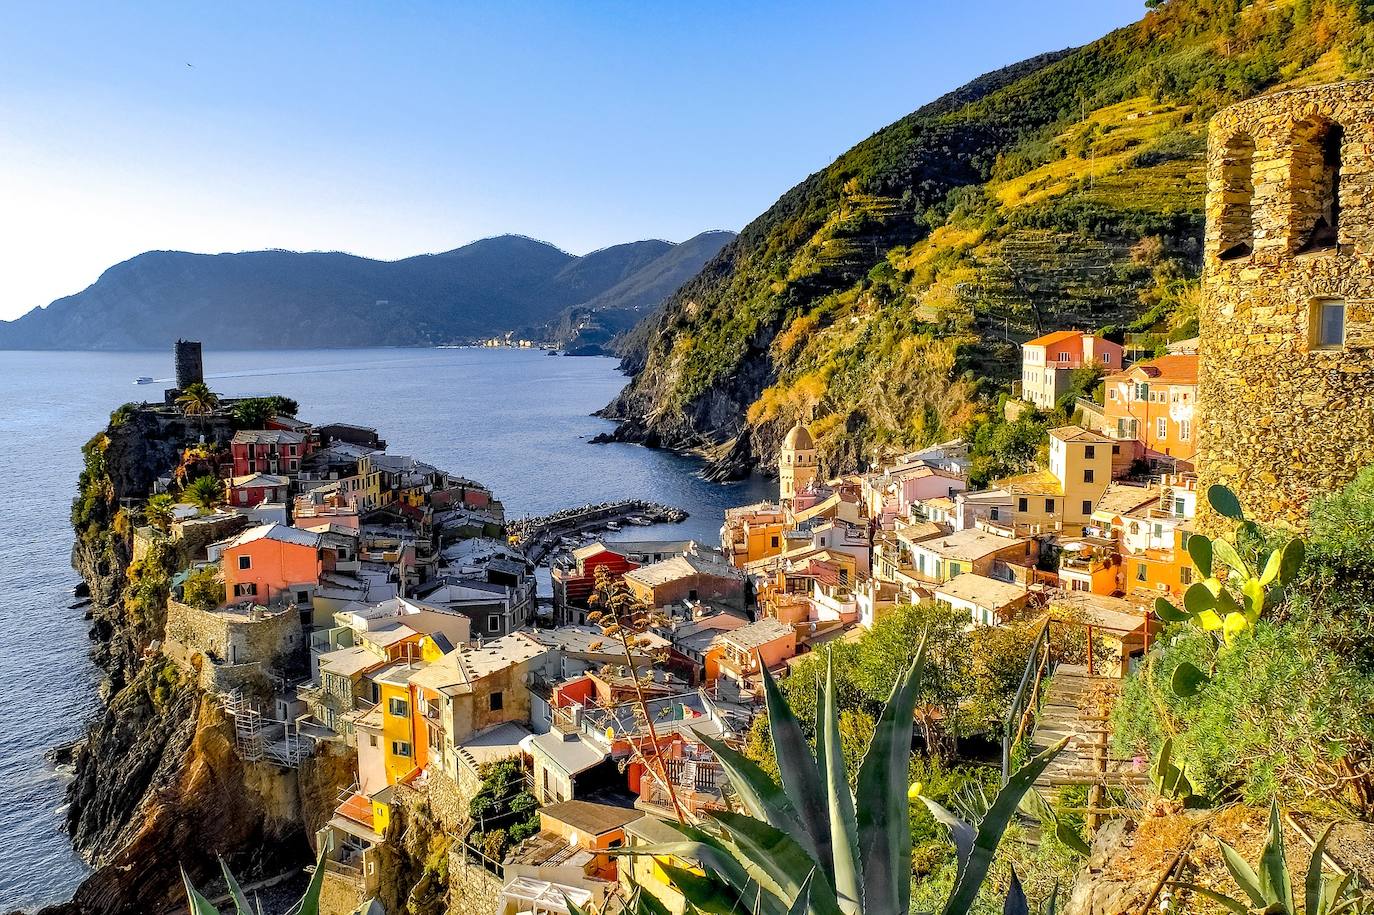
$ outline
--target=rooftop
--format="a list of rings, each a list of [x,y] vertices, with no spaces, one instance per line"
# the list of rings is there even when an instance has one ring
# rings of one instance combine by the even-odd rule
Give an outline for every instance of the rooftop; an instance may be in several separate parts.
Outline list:
[[[724,563],[709,560],[689,554],[685,554],[638,568],[625,574],[625,579],[630,579],[649,587],[654,587],[700,574],[705,574],[723,578],[743,578],[738,569]]]
[[[300,444],[307,440],[308,434],[304,432],[280,430],[238,430],[232,440],[232,444]]]
[[[1083,333],[1081,331],[1069,330],[1061,331],[1052,332],[1031,340],[1024,344],[1026,346],[1048,346],[1053,345],[1082,337]]]
[[[1198,370],[1199,358],[1197,354],[1170,354],[1149,361],[1137,363],[1116,377],[1126,376],[1143,377],[1157,383],[1188,385],[1196,385],[1198,381]]]
[[[998,481],[998,487],[1014,494],[1049,495],[1062,495],[1062,485],[1060,481],[1054,474],[1047,470],[1040,470],[1011,477]]]
[[[231,549],[264,539],[318,549],[320,538],[317,533],[303,530],[278,523],[270,523],[249,528],[232,538],[224,542],[224,549]]]
[[[1030,542],[1023,538],[1004,537],[975,528],[960,531],[949,535],[922,541],[913,546],[916,548],[929,551],[944,558],[969,561],[976,560],[1007,549],[1026,545]]]
[[[555,729],[544,734],[533,737],[529,742],[530,747],[539,751],[542,755],[551,760],[568,775],[575,776],[596,766],[607,758],[607,753],[589,741],[576,734],[565,735]]]
[[[416,685],[452,695],[471,692],[473,683],[489,675],[535,658],[546,652],[546,647],[522,630],[484,643],[481,647],[471,648],[464,646],[446,654],[409,680]]]
[[[935,594],[969,602],[981,608],[998,609],[1009,605],[1024,597],[1027,592],[1020,586],[972,573],[963,573],[936,588]]]
[[[642,811],[631,808],[620,807],[574,799],[544,806],[538,810],[542,817],[547,817],[568,825],[581,832],[594,836],[599,836],[639,819],[645,815]]]
[[[319,656],[318,661],[322,670],[327,667],[329,673],[350,677],[371,667],[381,664],[382,660],[370,651],[361,647],[348,647],[324,653]]]
[[[718,639],[746,651],[751,651],[777,639],[794,636],[793,628],[772,617],[767,617],[758,621],[721,634]]]
[[[1049,430],[1049,436],[1067,442],[1078,442],[1094,444],[1112,444],[1113,440],[1101,434],[1076,425],[1070,425]]]
[[[284,476],[267,474],[259,472],[241,476],[231,477],[231,485],[235,487],[277,487],[288,486],[290,482],[289,478]]]

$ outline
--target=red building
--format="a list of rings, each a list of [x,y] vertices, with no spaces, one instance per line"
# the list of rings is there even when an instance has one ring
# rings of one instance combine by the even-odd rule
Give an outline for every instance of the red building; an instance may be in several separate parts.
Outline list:
[[[287,477],[258,472],[243,476],[237,476],[230,479],[228,499],[230,506],[242,508],[255,506],[265,502],[276,503],[284,503],[287,499],[290,481]]]
[[[597,570],[604,567],[614,576],[618,577],[638,568],[639,564],[614,551],[606,544],[598,542],[575,549],[572,553],[574,568],[569,570],[555,567],[551,571],[554,596],[554,613],[556,622],[560,625],[574,625],[584,623],[587,610],[587,601],[594,589]]]
[[[299,471],[302,460],[313,451],[314,443],[310,434],[306,432],[283,430],[242,430],[237,432],[231,442],[231,450],[233,458],[233,476],[240,477],[258,473],[292,475]]]

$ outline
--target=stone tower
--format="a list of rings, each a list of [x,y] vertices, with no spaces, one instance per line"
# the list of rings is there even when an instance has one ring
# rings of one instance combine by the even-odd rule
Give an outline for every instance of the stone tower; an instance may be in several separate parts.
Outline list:
[[[814,441],[807,427],[799,422],[786,434],[779,456],[779,499],[785,503],[791,502],[799,491],[803,491],[816,477],[818,472],[817,453]]]
[[[1210,124],[1200,354],[1198,447],[1196,461],[1201,487],[1223,482],[1236,492],[1249,515],[1261,521],[1303,527],[1310,498],[1338,489],[1374,459],[1374,82],[1367,81],[1282,92],[1246,101],[1219,112]]]
[[[174,345],[174,359],[177,388],[183,390],[193,383],[203,383],[202,344],[198,341],[179,340]]]

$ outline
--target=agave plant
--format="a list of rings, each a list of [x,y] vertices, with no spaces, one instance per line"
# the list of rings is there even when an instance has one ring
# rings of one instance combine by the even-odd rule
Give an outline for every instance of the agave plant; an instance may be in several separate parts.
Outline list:
[[[287,910],[287,915],[318,915],[324,876],[323,851],[316,863],[312,877],[302,897]],[[231,898],[234,904],[233,915],[263,915],[261,903],[255,908],[248,901],[240,885],[221,857],[220,865]],[[182,875],[190,906],[190,915],[222,915],[219,909],[195,888],[183,868]],[[374,898],[355,910],[354,915],[386,915],[381,906]]]
[[[1179,887],[1193,891],[1241,915],[1257,912],[1267,915],[1297,915],[1293,885],[1287,864],[1278,802],[1273,800],[1269,817],[1269,834],[1256,866],[1252,867],[1233,847],[1218,839],[1218,844],[1227,870],[1246,896],[1243,900],[1188,883],[1175,883]],[[1314,845],[1304,885],[1303,912],[1307,915],[1336,915],[1368,912],[1374,900],[1353,882],[1351,875],[1342,876],[1328,872],[1325,865],[1325,852],[1327,841],[1335,824],[1330,824]]]
[[[782,785],[777,784],[759,766],[719,740],[703,737],[722,766],[744,812],[711,811],[706,825],[667,824],[682,834],[684,841],[622,850],[623,854],[648,854],[697,861],[703,873],[659,862],[686,900],[702,912],[766,915],[881,915],[909,912],[911,889],[911,843],[907,778],[925,643],[894,686],[857,773],[856,790],[851,792],[840,740],[836,690],[830,665],[816,709],[816,747],[813,755],[799,721],[766,668],[763,677],[767,709]],[[988,873],[1001,837],[1016,814],[1021,797],[1066,742],[1062,741],[1011,775],[975,827],[928,798],[920,797],[950,831],[957,851],[957,878],[941,915],[962,915],[969,912]]]
[[[1156,615],[1166,623],[1188,622],[1214,635],[1219,648],[1227,647],[1240,635],[1253,629],[1266,607],[1278,603],[1295,578],[1305,556],[1305,543],[1294,537],[1281,549],[1259,549],[1247,558],[1229,540],[1194,534],[1187,541],[1187,550],[1197,571],[1207,577],[1187,588],[1181,609],[1165,598],[1157,598],[1155,606]],[[1258,525],[1246,518],[1235,494],[1224,485],[1213,485],[1207,492],[1208,501],[1219,514],[1236,522],[1239,530],[1253,536],[1258,533]],[[1183,662],[1173,671],[1171,686],[1175,693],[1184,697],[1196,695],[1205,688],[1210,679],[1209,675],[1191,662]]]

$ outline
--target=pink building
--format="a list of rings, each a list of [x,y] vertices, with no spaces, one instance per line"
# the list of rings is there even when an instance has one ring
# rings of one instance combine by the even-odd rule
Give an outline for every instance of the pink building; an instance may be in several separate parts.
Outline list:
[[[1121,345],[1080,331],[1059,331],[1042,336],[1023,344],[1022,398],[1045,410],[1053,409],[1059,398],[1069,389],[1069,373],[1086,365],[1097,364],[1109,373],[1122,370],[1124,350]]]
[[[228,501],[231,507],[247,508],[266,502],[271,503],[285,503],[291,481],[285,476],[260,473],[233,477],[229,483]]]

